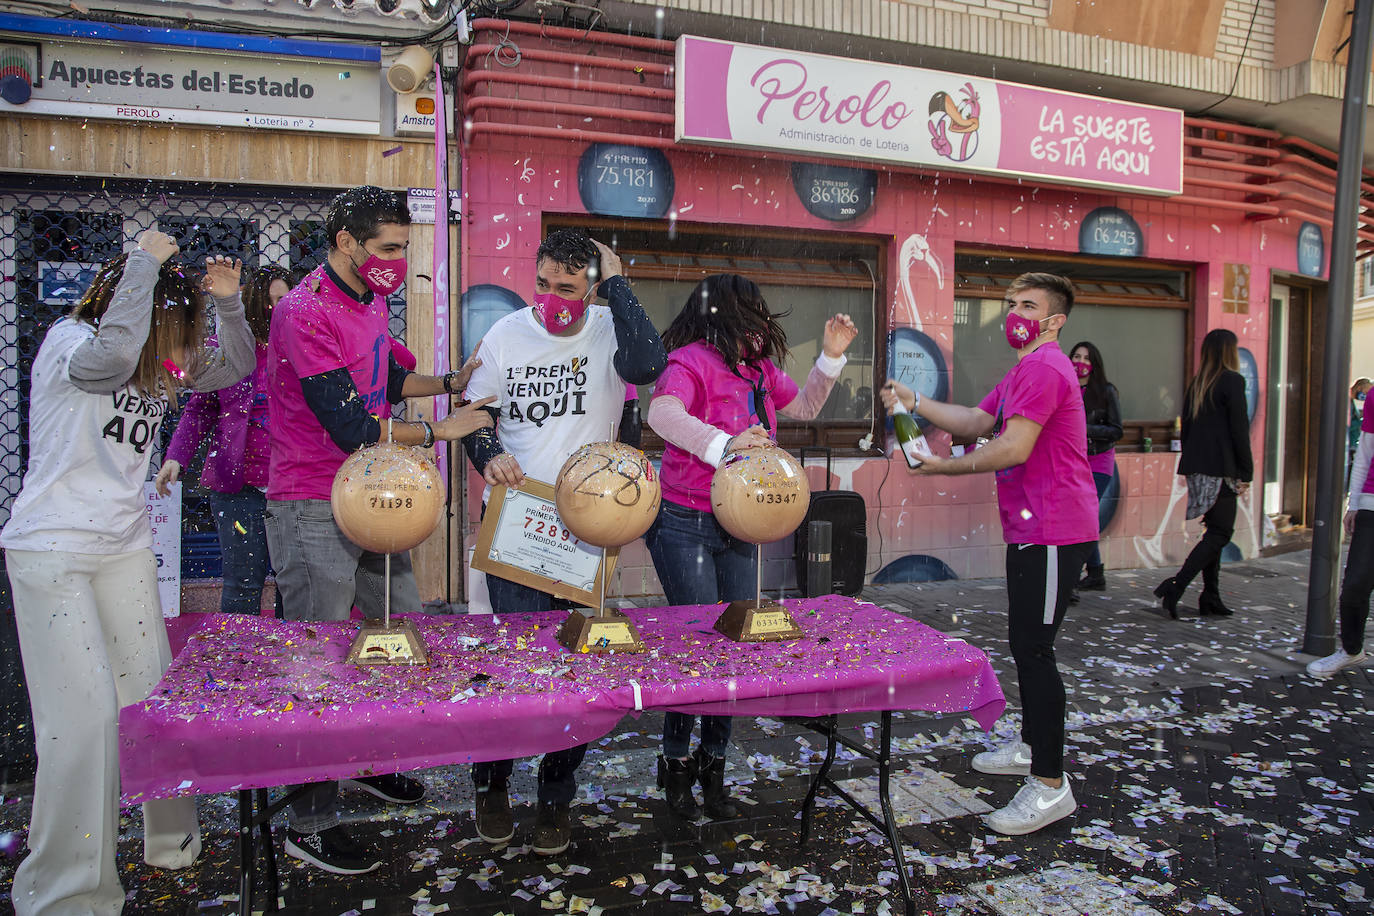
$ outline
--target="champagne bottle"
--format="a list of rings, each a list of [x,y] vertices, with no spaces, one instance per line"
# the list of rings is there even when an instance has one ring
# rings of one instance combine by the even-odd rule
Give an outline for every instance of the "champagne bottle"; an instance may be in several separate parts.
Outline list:
[[[899,399],[893,407],[893,421],[897,441],[909,467],[918,469],[924,462],[924,458],[933,455],[924,436],[921,432],[915,419]]]

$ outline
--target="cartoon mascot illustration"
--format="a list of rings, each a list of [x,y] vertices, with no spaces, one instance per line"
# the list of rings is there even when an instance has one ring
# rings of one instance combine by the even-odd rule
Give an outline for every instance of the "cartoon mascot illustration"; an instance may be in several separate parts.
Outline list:
[[[930,98],[928,126],[932,136],[932,146],[939,155],[956,162],[963,162],[972,157],[977,150],[980,119],[980,107],[979,98],[971,82],[958,91],[959,100],[944,91],[937,92]]]

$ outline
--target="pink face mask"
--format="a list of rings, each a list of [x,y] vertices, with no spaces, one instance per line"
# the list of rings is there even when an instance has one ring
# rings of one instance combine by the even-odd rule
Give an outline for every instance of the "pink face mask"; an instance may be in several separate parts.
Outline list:
[[[1088,378],[1091,374],[1092,370],[1092,364],[1088,362],[1074,362],[1075,372],[1080,379]]]
[[[1039,320],[1027,319],[1013,313],[1008,313],[1005,323],[1005,333],[1007,342],[1013,349],[1018,350],[1022,349],[1041,334],[1041,324]]]
[[[357,269],[364,285],[373,292],[382,296],[386,296],[398,290],[404,281],[407,271],[407,261],[404,257],[392,260],[386,260],[370,253],[366,260]]]
[[[534,295],[535,311],[548,331],[554,333],[561,331],[576,323],[584,314],[589,304],[583,299],[566,299],[551,293],[542,293]]]

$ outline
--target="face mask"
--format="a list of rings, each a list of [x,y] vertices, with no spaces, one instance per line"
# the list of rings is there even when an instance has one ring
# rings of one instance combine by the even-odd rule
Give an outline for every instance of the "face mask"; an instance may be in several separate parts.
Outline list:
[[[1086,379],[1091,375],[1092,369],[1092,364],[1085,362],[1075,362],[1074,365],[1077,376],[1081,379]]]
[[[1014,313],[1008,313],[1004,328],[1007,342],[1013,349],[1018,350],[1022,349],[1041,334],[1041,322],[1037,320],[1026,319]]]
[[[403,282],[407,272],[407,261],[404,257],[388,261],[370,253],[361,266],[355,265],[365,287],[378,295],[387,296],[399,289]],[[366,249],[362,249],[366,255]]]
[[[540,318],[546,329],[551,333],[561,331],[574,324],[582,317],[589,304],[583,299],[566,299],[551,293],[543,293],[534,295],[536,313]]]
[[[1355,396],[1355,400],[1360,402],[1364,402],[1366,400],[1367,392],[1360,392]]]

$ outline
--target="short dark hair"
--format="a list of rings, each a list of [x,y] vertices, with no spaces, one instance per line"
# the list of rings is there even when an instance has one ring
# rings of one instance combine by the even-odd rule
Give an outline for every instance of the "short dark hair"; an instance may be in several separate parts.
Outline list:
[[[392,223],[407,226],[411,224],[411,217],[405,201],[399,192],[385,190],[375,186],[366,185],[353,188],[339,194],[333,200],[325,220],[325,228],[330,249],[336,248],[338,232],[345,230],[360,244],[379,235],[381,224]]]
[[[590,261],[598,255],[598,248],[585,233],[577,229],[560,229],[549,234],[540,244],[536,253],[536,263],[546,260],[553,262],[572,274],[586,267]]]
[[[1066,277],[1045,272],[1029,272],[1018,276],[1009,286],[1007,292],[1009,296],[1026,289],[1038,289],[1048,293],[1051,313],[1069,315],[1074,304],[1075,290],[1071,281]]]

